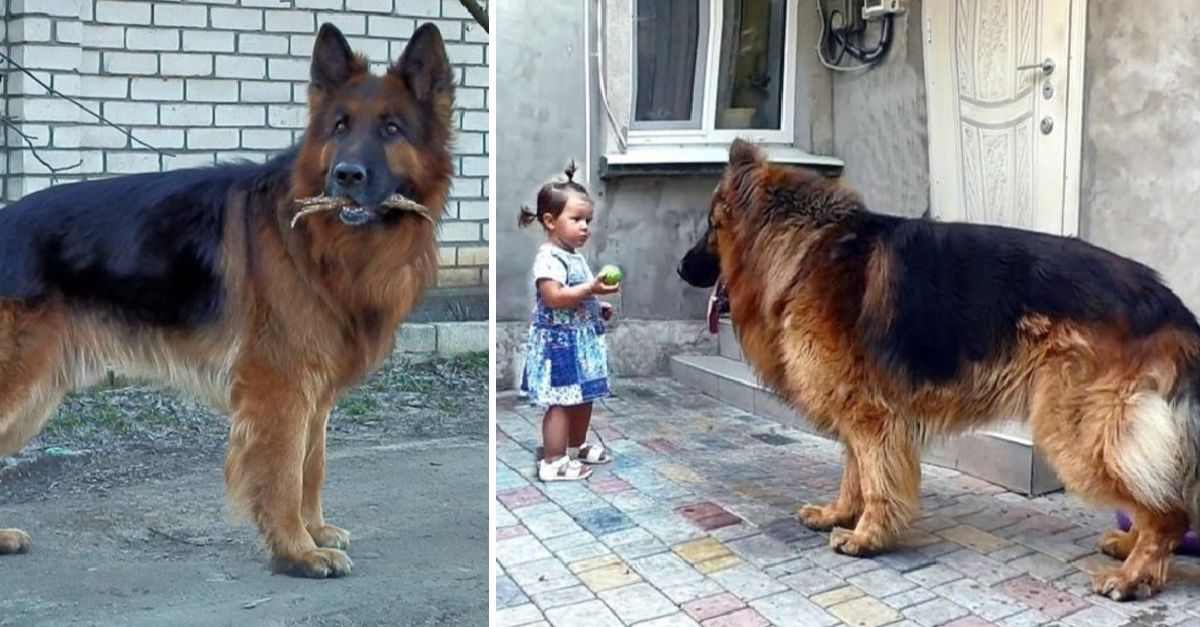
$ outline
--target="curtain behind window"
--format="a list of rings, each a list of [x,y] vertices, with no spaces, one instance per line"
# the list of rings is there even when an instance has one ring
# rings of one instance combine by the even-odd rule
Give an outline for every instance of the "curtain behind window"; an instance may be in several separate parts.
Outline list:
[[[700,20],[699,0],[638,0],[637,5],[637,25],[636,92],[635,121],[643,122],[692,120],[699,126],[699,113],[696,106],[696,68],[699,51],[698,43]]]

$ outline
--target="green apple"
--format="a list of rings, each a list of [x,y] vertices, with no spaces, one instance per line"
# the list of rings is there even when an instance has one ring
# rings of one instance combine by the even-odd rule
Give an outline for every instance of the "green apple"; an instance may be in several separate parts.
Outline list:
[[[615,285],[619,283],[623,280],[623,274],[621,270],[617,265],[609,264],[602,267],[598,275],[601,281],[607,285]]]

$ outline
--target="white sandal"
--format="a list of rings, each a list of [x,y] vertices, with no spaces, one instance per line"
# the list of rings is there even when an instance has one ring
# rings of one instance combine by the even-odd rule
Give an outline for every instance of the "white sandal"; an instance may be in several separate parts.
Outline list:
[[[592,469],[583,466],[579,461],[572,460],[569,456],[565,455],[552,462],[548,462],[544,459],[538,462],[538,471],[539,479],[544,482],[563,481],[574,481],[586,479],[593,473]]]
[[[590,465],[602,465],[607,464],[613,461],[613,457],[605,447],[601,444],[585,443],[577,449],[576,454],[578,461]]]

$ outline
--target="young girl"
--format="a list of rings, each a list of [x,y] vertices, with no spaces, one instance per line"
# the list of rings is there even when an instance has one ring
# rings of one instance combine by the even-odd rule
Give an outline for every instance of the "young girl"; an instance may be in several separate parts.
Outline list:
[[[577,252],[587,241],[593,214],[593,203],[585,188],[572,180],[576,169],[573,162],[565,169],[566,181],[543,184],[537,196],[536,212],[522,206],[519,224],[522,228],[538,221],[546,233],[547,241],[540,247],[533,266],[532,278],[536,287],[536,297],[526,349],[526,362],[521,388],[531,403],[545,411],[542,428],[543,456],[537,466],[541,481],[563,481],[585,479],[592,474],[591,464],[606,464],[612,460],[611,454],[600,444],[585,442],[594,400],[608,395],[609,391],[604,321],[611,317],[611,305],[598,300],[595,296],[618,292],[619,285],[608,285],[594,277],[584,257]]]

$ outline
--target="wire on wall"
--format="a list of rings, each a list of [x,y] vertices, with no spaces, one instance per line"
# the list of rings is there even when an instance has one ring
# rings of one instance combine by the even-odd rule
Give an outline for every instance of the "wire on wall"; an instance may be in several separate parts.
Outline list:
[[[863,36],[865,29],[854,33],[834,30],[833,25],[835,19],[840,15],[840,11],[832,11],[826,20],[821,0],[815,0],[816,9],[821,26],[821,35],[816,47],[817,54],[823,66],[831,70],[845,72],[853,72],[867,70],[877,65],[887,56],[894,38],[893,27],[894,16],[888,15],[881,21],[879,40],[872,48],[866,48]],[[856,65],[846,66],[841,64],[846,54],[860,62]]]
[[[599,91],[601,100],[614,135],[618,143],[621,152],[625,152],[627,144],[623,127],[618,122],[613,112],[607,91],[607,79],[604,61],[607,53],[606,41],[607,27],[607,18],[605,8],[605,0],[597,0],[597,24],[596,51],[590,53],[595,54],[596,58]]]

